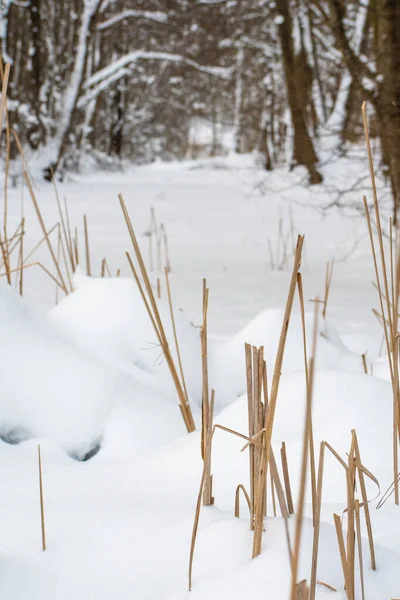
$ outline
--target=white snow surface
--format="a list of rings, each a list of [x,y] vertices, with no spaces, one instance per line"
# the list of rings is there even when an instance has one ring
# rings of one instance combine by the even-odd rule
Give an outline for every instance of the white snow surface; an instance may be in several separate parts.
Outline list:
[[[290,570],[283,519],[273,517],[270,497],[261,557],[251,561],[252,535],[244,501],[239,520],[233,514],[235,489],[240,482],[248,488],[248,452],[240,452],[244,441],[218,429],[215,435],[212,460],[214,506],[202,509],[195,553],[193,591],[187,591],[189,547],[202,468],[200,445],[201,362],[199,333],[203,276],[209,287],[209,385],[216,390],[216,423],[247,434],[247,406],[243,343],[264,345],[270,386],[290,275],[291,257],[279,271],[271,269],[269,247],[278,255],[280,218],[287,233],[290,206],[296,230],[306,235],[303,265],[308,348],[312,340],[313,298],[323,296],[326,260],[336,258],[326,320],[320,319],[313,404],[313,428],[316,457],[321,441],[327,441],[346,461],[352,430],[356,428],[363,465],[377,477],[382,493],[392,483],[392,393],[385,356],[380,353],[381,329],[370,309],[378,304],[365,226],[356,209],[343,212],[334,207],[322,215],[320,206],[330,204],[333,183],[359,167],[357,162],[326,167],[327,187],[309,191],[299,186],[299,172],[262,174],[250,157],[147,166],[124,174],[79,175],[60,185],[60,193],[68,197],[72,225],[82,223],[82,213],[88,217],[93,277],[84,276],[82,268],[73,276],[74,292],[54,304],[54,283],[37,268],[26,269],[23,300],[3,281],[0,286],[0,319],[2,338],[0,353],[0,435],[26,439],[13,446],[0,440],[0,597],[10,600],[123,600],[134,597],[149,600],[232,600],[262,594],[276,600],[289,598]],[[170,276],[178,334],[188,389],[198,431],[186,434],[173,385],[155,335],[124,256],[131,243],[115,196],[122,189],[146,262],[150,205],[168,232],[172,270]],[[301,321],[296,298],[288,334],[273,431],[273,447],[278,463],[281,443],[286,443],[293,497],[297,507],[306,397]],[[371,571],[364,522],[362,526],[366,600],[399,598],[400,520],[392,499],[376,511],[377,485],[367,481],[378,568]],[[326,452],[318,579],[338,589],[336,593],[318,584],[317,599],[346,598],[332,513],[342,514],[346,506],[344,469]],[[313,529],[311,519],[310,492],[307,488],[299,577],[309,580]],[[48,229],[58,220],[53,190],[38,181],[37,197]],[[37,443],[41,443],[47,542],[46,553],[41,550],[37,455]],[[152,285],[160,276],[162,292],[159,305],[172,351],[176,356],[163,273],[151,272]],[[25,201],[27,249],[41,237],[32,207]],[[10,230],[20,215],[20,190],[9,190]],[[113,274],[121,267],[122,277],[99,278],[101,260],[105,255]],[[55,269],[44,246],[35,255],[51,270]],[[102,446],[91,460],[78,462],[98,443]],[[366,352],[368,370],[375,375],[365,375],[361,355]],[[289,519],[290,535],[294,539],[295,515]],[[362,598],[356,570],[356,598]],[[261,181],[266,195],[258,194]]]

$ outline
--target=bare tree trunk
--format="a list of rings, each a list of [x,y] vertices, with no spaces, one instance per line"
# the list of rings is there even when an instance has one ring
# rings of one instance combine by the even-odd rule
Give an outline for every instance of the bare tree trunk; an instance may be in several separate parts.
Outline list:
[[[321,183],[323,179],[316,166],[318,159],[310,136],[308,132],[297,88],[302,86],[305,83],[296,79],[296,59],[294,50],[293,35],[293,24],[289,2],[291,0],[280,0],[279,7],[279,11],[281,19],[278,26],[284,69],[288,101],[292,120],[294,136],[293,145],[293,161],[295,165],[303,165],[307,168],[309,175],[309,183],[314,184]]]

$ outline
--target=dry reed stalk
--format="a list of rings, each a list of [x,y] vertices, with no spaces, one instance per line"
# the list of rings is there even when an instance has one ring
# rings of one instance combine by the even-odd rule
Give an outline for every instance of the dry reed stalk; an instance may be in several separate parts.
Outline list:
[[[160,279],[161,278],[157,277],[157,295],[158,299],[161,299],[161,284]]]
[[[297,282],[299,299],[301,316],[303,340],[303,347],[304,363],[306,383],[306,388],[308,391],[309,385],[308,359],[307,357],[307,346],[306,327],[305,316],[304,297],[302,279],[301,273],[297,273]],[[309,441],[310,464],[311,486],[312,503],[313,523],[315,525],[316,486],[317,488],[316,479],[315,456],[312,417],[312,414],[310,418]]]
[[[272,272],[273,270],[274,272],[276,263],[275,263],[273,250],[271,241],[272,240],[268,239],[268,245],[270,260],[270,265]]]
[[[240,492],[241,490],[246,500],[249,509],[249,513],[251,517],[251,503],[250,498],[245,488],[242,484],[239,484],[236,489],[235,496],[235,511],[234,513],[236,518],[240,518]]]
[[[45,551],[46,549],[46,540],[45,525],[44,502],[43,484],[42,469],[42,465],[41,454],[40,443],[38,446],[38,459],[39,481],[40,507],[41,521],[42,550]]]
[[[375,554],[371,520],[368,501],[365,482],[363,470],[360,467],[361,463],[361,459],[359,447],[355,430],[354,432],[354,443],[355,455],[360,486],[361,496],[362,499],[365,517],[370,551],[371,565],[371,570],[376,570],[376,561]]]
[[[56,181],[53,171],[51,168],[51,177],[54,188],[61,226],[65,244],[67,249],[69,260],[73,272],[75,269],[73,250],[71,236],[70,227],[68,227],[68,232],[66,227],[65,218],[62,209]],[[66,199],[64,202],[66,211]]]
[[[379,296],[382,322],[386,346],[393,393],[393,463],[394,483],[395,503],[399,506],[399,484],[397,480],[397,476],[399,471],[398,458],[398,420],[399,384],[398,361],[398,355],[395,362],[391,352],[398,345],[395,341],[397,337],[393,328],[393,323],[390,314],[391,308],[390,303],[390,299],[387,287],[386,267],[384,273],[386,304],[388,315],[388,319],[386,320],[384,305],[384,300],[382,292],[372,229],[368,206],[365,195],[363,200],[373,258],[376,280]],[[382,253],[383,248],[382,235],[379,220],[378,236]],[[375,210],[379,217],[379,208],[376,197],[376,187],[374,195]],[[368,129],[366,129],[367,145],[369,142]],[[363,104],[363,118],[365,115],[365,108]],[[370,165],[371,169],[372,159],[369,155]],[[383,264],[385,264],[385,260],[383,255]],[[373,181],[373,190],[374,188],[374,179]],[[394,311],[395,315],[398,312]]]
[[[149,267],[151,272],[155,271],[154,270],[153,244],[153,233],[157,240],[157,225],[154,208],[152,205],[150,208],[150,218],[149,241]]]
[[[397,336],[397,317],[391,313],[390,298],[382,231],[379,206],[378,202],[375,178],[368,125],[366,110],[366,102],[364,101],[362,105],[362,113],[364,129],[368,158],[374,205],[375,216],[378,238],[380,253],[382,274],[384,285],[384,289],[387,301],[387,310],[392,349],[394,349]],[[393,461],[395,502],[398,506],[400,502],[399,487],[397,477],[399,471],[398,458],[398,429],[399,417],[398,413],[399,401],[399,385],[398,362],[398,355],[393,362],[391,371],[393,391]],[[390,353],[388,350],[388,359],[390,362]],[[394,318],[395,320],[396,331],[394,327]],[[383,312],[381,317],[385,320]]]
[[[311,566],[310,587],[310,600],[315,600],[317,579],[317,567],[319,543],[320,526],[321,512],[322,496],[323,482],[324,460],[325,445],[324,442],[321,442],[318,466],[318,477],[316,498],[314,527],[313,536],[312,562]]]
[[[24,178],[30,194],[35,210],[37,216],[44,236],[46,240],[47,246],[57,271],[58,276],[62,287],[66,295],[68,294],[68,290],[63,277],[60,267],[59,263],[57,261],[50,239],[47,233],[46,229],[40,209],[28,174],[25,170],[24,172]]]
[[[363,367],[364,371],[364,373],[368,375],[368,369],[366,359],[366,353],[364,353],[361,355]]]
[[[324,320],[326,317],[327,308],[329,296],[331,285],[333,273],[334,265],[334,259],[333,257],[332,261],[327,263],[326,268],[325,286],[323,306],[322,316]]]
[[[309,446],[312,404],[314,379],[315,361],[317,343],[318,325],[318,305],[316,302],[315,307],[314,329],[313,334],[312,352],[309,364],[308,375],[306,410],[302,455],[302,462],[299,497],[296,524],[293,556],[292,569],[291,600],[295,600],[296,592],[297,576],[300,552],[301,534],[303,522],[304,507],[306,487],[306,480],[308,456]]]
[[[260,489],[260,493],[265,490],[267,471],[270,456],[273,426],[283,360],[289,323],[296,289],[297,274],[301,265],[302,250],[304,241],[304,236],[298,236],[291,279],[288,294],[277,352],[274,369],[269,400],[268,411],[265,411],[265,427],[264,442],[265,466],[258,483]],[[258,512],[255,521],[255,529],[253,541],[253,558],[259,555],[261,551],[263,520],[263,515]]]
[[[274,482],[272,474],[272,470],[270,468],[270,476],[271,494],[272,498],[273,514],[275,518],[277,516],[276,509],[275,491],[274,486]]]
[[[171,272],[171,266],[169,254],[169,250],[168,239],[165,227],[164,225],[161,226],[163,237],[164,247],[165,259],[165,263],[166,267],[168,270],[168,272]]]
[[[346,588],[347,594],[349,600],[355,600],[355,575],[354,571],[355,553],[355,498],[354,494],[355,490],[355,479],[356,475],[355,460],[355,447],[354,434],[353,432],[350,450],[348,457],[348,468],[346,471],[347,493],[347,547],[346,551],[348,570],[348,587]]]
[[[91,276],[91,269],[90,252],[90,248],[88,230],[87,219],[86,215],[83,216],[84,226],[85,247],[86,263],[86,271],[88,276]]]
[[[343,576],[344,576],[345,588],[348,595],[349,585],[348,566],[345,547],[342,526],[340,516],[336,514],[333,515],[337,537],[342,566]]]
[[[116,277],[120,277],[121,275],[121,269],[119,268],[118,270],[117,268]]]
[[[207,446],[205,450],[205,460],[203,463],[203,470],[198,494],[191,540],[189,560],[189,590],[192,590],[192,584],[193,564],[195,547],[200,516],[205,477],[206,475],[206,470],[207,462],[211,453],[211,448],[214,435],[216,430],[219,429],[245,440],[251,444],[257,443],[252,439],[238,432],[218,424],[214,424]]]
[[[58,232],[57,251],[57,259],[58,263],[60,262],[61,248],[61,234],[60,227],[58,227]],[[56,284],[56,294],[55,303],[57,306],[58,302],[59,292],[59,288]]]
[[[22,298],[23,294],[23,275],[24,271],[22,267],[23,267],[24,261],[24,248],[23,241],[25,230],[24,232],[25,223],[25,219],[23,216],[22,221],[22,233],[20,237],[19,261],[20,270],[19,283],[19,293]]]
[[[359,561],[360,579],[362,596],[362,600],[365,600],[364,581],[363,565],[362,544],[361,532],[360,519],[360,505],[358,500],[355,500],[355,514],[356,528],[358,553]]]
[[[119,194],[119,199],[124,216],[139,266],[144,282],[149,301],[145,303],[147,309],[170,371],[178,396],[180,404],[180,409],[188,432],[195,431],[195,426],[189,402],[185,394],[183,384],[180,380],[174,363],[156,302],[143,259],[122,194]],[[137,276],[131,259],[128,252],[126,253],[129,263],[138,285],[143,299],[145,299],[144,291]]]
[[[75,259],[75,269],[79,264],[80,263],[79,256],[79,243],[78,232],[77,227],[75,227],[74,232],[74,236],[73,243]]]
[[[211,473],[211,450],[212,446],[210,444],[210,450],[205,467],[205,475],[203,495],[203,502],[204,506],[210,506],[214,504],[214,498],[212,494],[213,481],[213,477]],[[205,423],[207,428],[206,435],[206,442],[208,445],[211,434],[213,430],[213,419],[214,411],[215,393],[213,389],[211,392],[211,399],[209,408],[208,413],[208,421],[209,422]]]
[[[207,323],[208,301],[209,291],[206,284],[206,279],[203,279],[202,311],[202,325],[200,333],[201,351],[202,381],[202,424],[201,447],[201,452],[203,460],[205,451],[207,435],[207,429],[209,418],[209,395],[208,372],[207,341]]]
[[[65,196],[64,198],[64,208],[66,225],[68,242],[67,245],[69,249],[69,255],[70,253],[72,271],[75,272],[76,267],[77,263],[75,261],[74,246],[72,236],[72,232],[70,220],[69,215],[68,204]]]
[[[289,518],[289,514],[286,502],[285,496],[279,474],[273,450],[271,448],[270,459],[270,471],[273,483],[276,490],[277,495],[281,513],[284,518]]]
[[[294,514],[294,510],[292,496],[290,480],[285,442],[282,442],[281,453],[281,459],[283,475],[287,502],[289,515]]]
[[[253,438],[254,434],[253,397],[252,361],[252,352],[251,345],[246,343],[245,346],[246,373],[248,408],[248,430],[249,438]],[[250,490],[251,508],[250,530],[254,530],[254,446],[250,444],[249,453]]]
[[[334,592],[335,592],[339,591],[334,587],[331,585],[321,581],[317,581],[317,585],[319,585],[325,587],[330,590]],[[311,599],[311,596],[310,597]]]

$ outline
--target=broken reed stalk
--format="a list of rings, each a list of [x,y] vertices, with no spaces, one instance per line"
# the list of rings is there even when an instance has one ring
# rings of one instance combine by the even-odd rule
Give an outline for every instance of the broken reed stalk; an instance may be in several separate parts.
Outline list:
[[[202,379],[202,424],[201,447],[201,454],[204,461],[204,455],[206,444],[208,422],[209,420],[209,394],[208,371],[207,340],[207,320],[208,304],[209,290],[206,284],[206,279],[203,279],[202,310],[202,325],[200,333],[201,353]]]
[[[235,496],[235,508],[234,515],[235,513],[235,518],[239,518],[240,516],[240,492],[241,490],[246,500],[249,509],[249,513],[251,516],[251,503],[250,498],[245,488],[242,484],[239,484],[236,489]]]
[[[74,229],[74,236],[73,243],[75,259],[75,264],[77,267],[80,263],[79,254],[79,244],[78,231],[76,226]]]
[[[84,226],[85,245],[86,265],[86,271],[88,276],[91,276],[91,269],[90,252],[90,248],[88,230],[87,219],[86,215],[83,216]]]
[[[4,72],[2,75],[2,90],[1,94],[0,115],[0,135],[1,135],[3,123],[4,115],[6,109],[7,97],[7,92],[9,79],[10,69],[10,64],[7,63],[4,68]]]
[[[318,476],[316,501],[314,517],[313,543],[311,568],[310,585],[310,595],[309,600],[315,600],[317,579],[317,567],[319,543],[320,525],[321,515],[322,493],[323,481],[324,459],[325,446],[324,442],[321,442],[318,466]]]
[[[302,279],[301,273],[297,273],[297,280],[299,299],[301,316],[303,340],[303,347],[304,363],[307,393],[308,393],[309,383],[309,373],[308,366],[307,347],[306,324],[305,318],[304,297]],[[311,487],[312,502],[313,524],[315,523],[316,486],[317,488],[316,477],[315,458],[314,441],[312,419],[312,414],[310,417],[309,443],[310,463]]]
[[[302,462],[299,497],[295,533],[294,548],[293,552],[292,569],[291,600],[296,600],[296,595],[297,577],[300,552],[301,534],[303,522],[304,507],[306,487],[306,480],[309,445],[312,408],[312,401],[314,381],[315,361],[317,343],[318,323],[318,303],[315,303],[315,312],[312,351],[311,357],[309,362],[308,377],[306,409],[302,456]]]
[[[160,279],[161,278],[157,277],[157,295],[158,299],[161,299],[161,284]]]
[[[39,266],[55,283],[59,286],[62,291],[66,291],[65,290],[63,286],[54,276],[42,263],[38,262],[34,262],[29,264],[24,264],[21,268],[20,266],[10,271],[10,274],[20,272],[21,269],[26,270],[24,269],[30,268],[34,266]],[[2,277],[6,275],[6,273],[0,273],[0,277]]]
[[[41,520],[41,526],[42,546],[42,550],[45,551],[46,549],[46,538],[45,525],[44,502],[43,484],[42,469],[42,465],[40,443],[38,446],[38,459],[39,481],[40,508]]]
[[[333,257],[332,261],[327,263],[326,268],[325,286],[323,306],[322,316],[324,320],[326,317],[327,308],[329,296],[331,285],[333,273],[334,265],[334,259]]]
[[[357,469],[360,486],[361,495],[365,517],[370,553],[371,565],[371,569],[375,571],[376,569],[376,562],[372,529],[371,519],[370,515],[369,506],[363,470],[360,467],[362,463],[356,432],[354,430],[354,446],[356,462],[358,469]],[[376,482],[379,488],[379,483],[376,481]]]
[[[24,169],[24,178],[30,194],[35,210],[37,216],[44,236],[46,240],[46,243],[53,261],[56,268],[60,283],[66,295],[68,294],[68,290],[58,262],[57,261],[50,239],[47,233],[46,229],[40,209],[28,174]]]
[[[361,355],[363,367],[364,371],[364,373],[368,375],[368,369],[366,359],[366,353],[364,353]]]
[[[281,458],[282,468],[284,480],[285,489],[287,501],[289,515],[294,514],[294,510],[292,496],[290,480],[285,442],[282,442],[281,453]]]
[[[386,299],[389,328],[391,339],[391,348],[396,355],[391,362],[390,353],[390,348],[388,351],[388,357],[389,363],[392,362],[391,370],[393,393],[393,464],[395,501],[396,505],[400,505],[399,487],[397,477],[399,471],[398,456],[398,440],[399,408],[399,391],[398,354],[395,349],[397,334],[397,313],[392,315],[391,311],[388,280],[380,215],[375,178],[370,140],[366,110],[366,102],[362,102],[362,113],[364,129],[368,158],[373,197],[376,224],[380,254],[382,274]],[[396,303],[398,303],[398,288],[396,283],[397,293]],[[382,311],[382,317],[385,324],[384,314]],[[367,201],[364,201],[365,206]]]
[[[188,432],[195,431],[195,426],[189,402],[184,390],[183,383],[179,378],[177,371],[169,346],[158,308],[143,259],[122,194],[118,195],[125,220],[145,286],[148,298],[148,302],[132,261],[128,252],[126,253],[128,260],[146,307],[169,368],[179,399],[181,412]]]
[[[263,438],[264,453],[265,457],[262,471],[259,478],[257,492],[261,497],[262,491],[266,489],[266,479],[268,466],[270,458],[273,426],[283,361],[288,329],[290,320],[296,288],[297,274],[301,266],[302,250],[304,242],[304,236],[298,236],[291,279],[288,294],[276,357],[270,393],[268,409],[265,413],[265,423],[264,427],[265,431]],[[263,511],[258,511],[255,517],[253,544],[253,550],[252,554],[254,558],[260,554],[261,550],[263,523]]]

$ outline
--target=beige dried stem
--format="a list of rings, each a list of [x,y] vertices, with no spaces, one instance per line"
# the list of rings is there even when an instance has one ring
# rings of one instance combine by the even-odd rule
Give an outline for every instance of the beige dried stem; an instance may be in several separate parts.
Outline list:
[[[311,568],[310,587],[310,600],[315,600],[317,579],[317,568],[319,544],[321,514],[322,494],[323,481],[324,461],[325,444],[321,441],[318,468],[318,475],[316,499],[314,518],[313,543]]]
[[[47,233],[43,218],[28,174],[25,170],[24,172],[24,178],[30,194],[43,234],[46,240],[46,243],[55,266],[59,280],[64,291],[67,296],[68,290],[62,273],[49,237]]]
[[[40,509],[41,521],[42,550],[45,551],[46,549],[46,538],[45,525],[44,502],[43,483],[41,454],[40,443],[38,446],[38,461],[39,483]]]
[[[311,357],[309,362],[308,377],[306,410],[303,441],[302,462],[299,496],[296,523],[292,567],[291,600],[296,600],[296,595],[297,577],[300,554],[301,534],[303,522],[305,496],[306,490],[306,480],[310,433],[311,425],[312,403],[314,380],[315,363],[318,329],[318,303],[315,303],[315,312],[312,351]]]
[[[245,488],[242,484],[239,484],[236,489],[235,496],[235,509],[234,513],[236,518],[240,518],[240,492],[241,490],[244,496],[249,510],[249,514],[251,515],[251,503],[250,498]]]
[[[391,344],[388,350],[388,359],[390,364],[390,347],[396,355],[393,359],[391,370],[393,393],[393,466],[395,491],[395,502],[398,506],[400,502],[399,489],[397,477],[399,471],[398,458],[399,399],[399,390],[400,392],[398,365],[398,354],[395,348],[397,335],[397,312],[393,305],[393,316],[391,311],[389,290],[383,238],[375,178],[370,140],[367,116],[367,108],[365,100],[362,105],[362,111],[363,121],[368,158],[373,197],[376,224],[380,254],[382,275],[384,286]],[[398,287],[396,282],[397,298],[394,299],[398,305]],[[385,317],[382,311],[383,322],[385,322]]]
[[[324,320],[326,317],[327,308],[329,296],[332,280],[334,265],[334,259],[333,257],[332,261],[327,263],[326,268],[325,285],[324,296],[322,316]]]
[[[88,276],[91,276],[91,268],[90,251],[90,247],[88,229],[87,219],[86,215],[83,216],[84,226],[85,247],[86,265],[86,272]]]
[[[301,266],[302,250],[304,242],[304,236],[298,236],[292,274],[289,289],[276,358],[273,375],[269,400],[268,410],[266,411],[265,422],[264,447],[265,453],[264,468],[259,479],[259,487],[258,494],[261,496],[266,487],[266,483],[267,471],[270,458],[273,426],[283,361],[288,329],[291,315],[296,288],[297,274]],[[255,517],[255,529],[253,541],[253,557],[259,556],[261,549],[263,523],[263,516],[262,511],[258,511],[258,513]]]
[[[66,199],[64,199],[64,206],[66,215],[64,215],[62,208],[57,185],[55,177],[52,168],[51,171],[51,178],[53,185],[58,209],[63,238],[64,243],[67,250],[68,257],[70,262],[70,267],[74,273],[75,267],[71,234]],[[68,229],[67,230],[66,220],[68,225]]]
[[[248,409],[248,432],[249,438],[253,437],[255,432],[254,431],[253,384],[252,355],[252,349],[251,345],[246,343],[245,346],[246,374]],[[250,518],[250,529],[254,530],[254,446],[250,444],[249,451],[249,462],[250,484],[250,511],[251,515]]]
[[[289,514],[293,514],[294,510],[292,496],[290,480],[288,464],[285,442],[282,442],[281,451],[281,458],[282,468],[284,480],[285,489]]]
[[[153,326],[163,352],[178,395],[181,413],[188,431],[191,432],[195,430],[195,426],[189,402],[185,394],[183,382],[179,378],[178,374],[169,346],[158,308],[143,259],[122,194],[119,194],[119,199],[128,230],[146,289],[148,301],[131,259],[128,252],[126,253],[132,272],[133,273]]]
[[[366,198],[364,195],[363,200],[372,254],[381,311],[381,320],[383,329],[392,386],[393,400],[393,428],[392,435],[393,457],[393,474],[395,499],[395,503],[399,506],[399,484],[397,477],[399,472],[398,457],[398,410],[399,388],[398,354],[395,361],[391,350],[398,346],[392,320],[389,316],[391,312],[390,298],[385,285],[385,295],[382,290],[374,239],[370,215]],[[388,317],[386,317],[384,302],[385,298]],[[366,136],[369,141],[368,131],[366,128]],[[379,215],[379,208],[377,205],[377,211]],[[380,232],[379,239],[383,236]],[[397,308],[394,313],[398,313]]]
[[[259,445],[258,441],[250,438],[247,436],[224,426],[217,424],[215,424],[209,437],[208,444],[205,450],[205,459],[203,465],[203,470],[198,493],[195,513],[190,547],[188,580],[189,578],[189,590],[193,589],[192,588],[193,565],[195,548],[200,517],[205,478],[206,474],[207,462],[211,454],[211,449],[212,443],[216,430],[219,429],[223,431],[236,436],[251,444],[255,444]]]
[[[306,384],[307,394],[309,387],[309,373],[308,368],[307,343],[305,313],[303,287],[301,273],[297,273],[297,280],[299,299],[301,316],[303,340],[303,350]],[[315,523],[316,486],[317,488],[316,476],[314,442],[312,418],[311,414],[310,421],[309,442],[310,464],[311,486],[312,501],[313,523]],[[324,311],[326,306],[324,301]],[[327,293],[325,297],[327,299]]]

